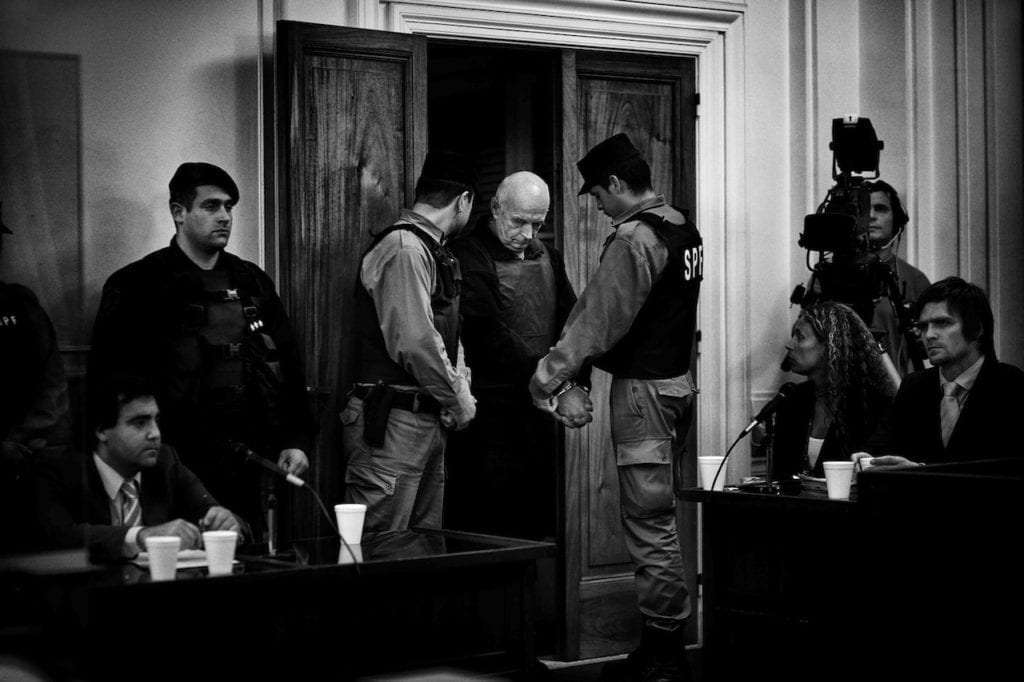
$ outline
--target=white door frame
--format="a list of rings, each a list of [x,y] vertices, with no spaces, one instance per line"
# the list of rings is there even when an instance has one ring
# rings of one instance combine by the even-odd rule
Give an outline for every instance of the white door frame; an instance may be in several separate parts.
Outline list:
[[[742,4],[735,10],[687,7],[655,1],[589,0],[352,0],[348,6],[348,21],[353,27],[504,44],[536,45],[696,57],[697,63],[697,88],[701,98],[697,116],[696,207],[691,207],[705,242],[705,280],[702,289],[699,321],[702,337],[698,379],[702,392],[698,405],[698,452],[723,454],[732,437],[746,425],[750,393],[749,358],[749,317],[747,289],[748,225],[745,207],[744,134],[745,129],[744,42],[744,17]],[[749,472],[749,450],[737,451],[729,464],[730,482]]]

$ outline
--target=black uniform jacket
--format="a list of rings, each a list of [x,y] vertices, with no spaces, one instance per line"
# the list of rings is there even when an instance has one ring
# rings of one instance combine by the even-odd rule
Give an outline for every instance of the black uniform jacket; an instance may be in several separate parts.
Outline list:
[[[175,336],[181,334],[184,301],[178,300],[171,285],[181,274],[201,270],[172,239],[169,246],[154,252],[112,274],[106,282],[94,329],[88,369],[89,386],[111,373],[125,373],[141,376],[153,382],[157,390],[164,425],[173,430],[191,427],[205,416],[199,404],[171,404],[167,397],[169,386],[177,380],[174,355],[169,346]],[[314,426],[307,394],[304,366],[288,319],[271,279],[257,265],[222,251],[214,269],[240,273],[243,281],[252,282],[259,291],[241,294],[258,297],[260,332],[269,335],[276,345],[282,376],[280,394],[272,419],[252,414],[252,421],[275,423],[273,449],[299,448],[309,453]],[[188,433],[164,433],[164,440],[177,445]]]

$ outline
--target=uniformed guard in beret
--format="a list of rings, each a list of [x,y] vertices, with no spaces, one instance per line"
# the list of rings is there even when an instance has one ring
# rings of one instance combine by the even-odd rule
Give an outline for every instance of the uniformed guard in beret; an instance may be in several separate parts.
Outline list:
[[[355,296],[356,380],[343,413],[343,447],[347,460],[345,501],[366,504],[365,530],[369,531],[400,530],[411,526],[440,527],[442,518],[446,429],[463,429],[475,415],[475,402],[465,377],[457,371],[460,279],[459,265],[447,247],[447,241],[465,228],[473,205],[476,171],[471,158],[453,152],[430,151],[418,179],[413,207],[403,211],[395,224],[371,230],[372,241],[361,262]]]
[[[290,325],[272,281],[258,266],[226,252],[240,190],[227,172],[210,163],[190,162],[179,165],[169,184],[169,208],[176,231],[169,245],[113,273],[105,284],[93,336],[88,375],[90,386],[112,374],[134,374],[150,380],[157,388],[163,438],[178,449],[184,462],[202,479],[216,498],[240,515],[258,533],[264,526],[264,505],[274,484],[262,479],[261,470],[245,463],[244,447],[272,460],[289,472],[300,476],[308,467],[308,454],[314,430],[302,361]]]
[[[569,317],[558,344],[539,362],[529,386],[537,407],[562,412],[580,369],[588,359],[613,376],[610,390],[611,432],[615,448],[625,545],[635,566],[638,605],[644,620],[641,645],[626,661],[623,677],[641,679],[690,679],[682,631],[692,611],[676,529],[673,460],[682,456],[692,412],[693,382],[689,371],[703,261],[701,235],[682,210],[670,206],[652,188],[650,168],[630,139],[620,133],[594,146],[577,165],[584,181],[579,195],[590,194],[615,230],[606,240],[599,265]]]
[[[33,547],[32,528],[27,520],[32,512],[32,475],[36,461],[45,449],[66,447],[70,438],[70,429],[66,380],[53,325],[35,294],[26,286],[0,281],[0,554],[27,550]],[[0,263],[2,258],[4,239],[13,232],[0,220]]]

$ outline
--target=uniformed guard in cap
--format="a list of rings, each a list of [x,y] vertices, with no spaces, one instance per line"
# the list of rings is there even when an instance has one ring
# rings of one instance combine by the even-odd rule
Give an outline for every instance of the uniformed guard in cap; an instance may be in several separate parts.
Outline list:
[[[114,374],[134,374],[150,380],[158,389],[163,439],[178,448],[184,462],[201,478],[214,496],[245,519],[257,532],[264,527],[264,508],[278,497],[273,481],[262,479],[261,470],[246,463],[245,450],[253,451],[298,476],[307,469],[313,426],[301,357],[273,282],[258,266],[226,252],[240,190],[226,170],[205,162],[181,163],[169,181],[169,208],[176,232],[169,245],[114,273],[106,282],[95,326],[89,369],[89,384]]]
[[[638,605],[644,622],[641,647],[629,657],[615,678],[658,679],[690,679],[683,641],[683,629],[691,611],[676,528],[673,461],[683,456],[690,421],[693,386],[689,364],[696,322],[696,309],[703,269],[702,241],[698,231],[681,210],[668,205],[653,189],[650,168],[630,139],[622,132],[596,145],[577,164],[584,181],[580,194],[590,194],[615,228],[605,243],[600,264],[574,308],[556,346],[538,364],[529,387],[538,407],[563,414],[580,368],[589,359],[613,376],[610,390],[611,430],[615,450],[625,544],[635,566]]]
[[[577,164],[578,169],[584,179],[584,183],[579,191],[578,196],[588,194],[593,186],[605,182],[618,169],[623,165],[636,159],[642,161],[640,153],[633,145],[626,134],[619,133],[603,141],[591,149]]]
[[[36,462],[47,449],[60,449],[68,444],[70,433],[66,379],[53,325],[34,292],[25,286],[0,280],[0,555],[25,551],[33,548],[32,524],[27,522],[32,512],[32,474]],[[0,217],[0,264],[5,240],[12,232]]]
[[[356,380],[341,418],[343,425],[343,447],[347,460],[345,500],[367,505],[365,528],[369,531],[400,530],[411,526],[440,527],[442,518],[446,429],[463,429],[475,415],[475,402],[465,378],[458,370],[460,267],[445,244],[466,227],[473,203],[477,173],[471,158],[454,152],[433,151],[428,154],[416,186],[414,203],[394,224],[371,230],[372,241],[362,260],[355,292]]]

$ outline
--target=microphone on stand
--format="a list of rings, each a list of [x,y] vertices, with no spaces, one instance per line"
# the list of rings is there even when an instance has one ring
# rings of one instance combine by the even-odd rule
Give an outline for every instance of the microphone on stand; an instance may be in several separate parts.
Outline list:
[[[304,480],[288,472],[273,462],[264,458],[250,449],[248,446],[241,442],[231,441],[230,446],[234,454],[244,457],[247,462],[253,463],[266,469],[284,478],[290,483],[298,487],[304,487],[306,484]]]
[[[348,549],[348,543],[341,536],[334,518],[330,515],[320,497],[312,486],[308,486],[304,480],[288,472],[273,462],[261,456],[252,450],[244,443],[237,441],[228,441],[227,445],[232,453],[243,458],[248,462],[258,465],[282,477],[295,486],[305,488],[315,499],[329,524],[339,536],[341,543]],[[355,573],[359,574],[359,567],[357,562]]]
[[[717,470],[710,489],[714,491],[714,486],[731,452],[737,444],[759,424],[768,420],[777,410],[781,404],[788,399],[796,388],[796,384],[792,382],[787,382],[780,387],[777,393],[757,414],[747,426],[737,437],[727,451]],[[771,477],[771,464],[769,461],[766,476],[766,487],[772,487],[768,482]]]
[[[772,416],[779,406],[789,398],[796,387],[796,384],[792,382],[787,382],[780,387],[777,393],[761,410],[752,420],[739,436],[742,437],[748,434],[760,423],[762,423]]]

